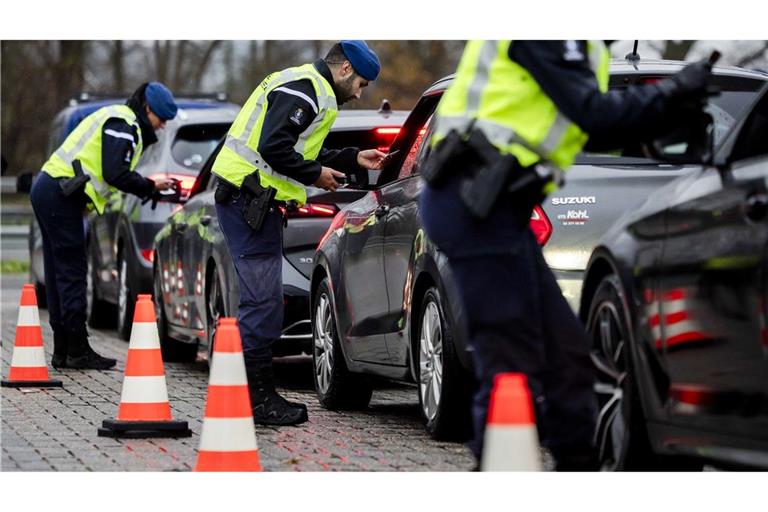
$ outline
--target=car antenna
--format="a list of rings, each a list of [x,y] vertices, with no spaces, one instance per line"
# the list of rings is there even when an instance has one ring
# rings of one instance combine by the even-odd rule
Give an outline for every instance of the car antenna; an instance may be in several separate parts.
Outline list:
[[[634,40],[634,43],[632,52],[626,55],[625,58],[628,63],[632,64],[637,71],[637,65],[641,60],[640,56],[637,52],[639,40]]]
[[[383,115],[387,118],[392,112],[392,108],[390,103],[388,99],[383,99],[379,108],[378,113]]]

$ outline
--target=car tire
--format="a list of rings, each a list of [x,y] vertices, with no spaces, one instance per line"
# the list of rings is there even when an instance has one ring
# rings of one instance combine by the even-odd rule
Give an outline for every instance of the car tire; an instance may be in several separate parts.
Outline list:
[[[336,328],[335,315],[328,278],[324,278],[320,284],[315,294],[314,309],[312,317],[313,333],[313,347],[312,351],[314,383],[317,396],[320,403],[325,409],[362,409],[367,407],[370,401],[373,389],[368,379],[364,376],[352,373],[348,369],[345,362]]]
[[[164,361],[183,362],[194,362],[196,358],[198,348],[197,343],[187,343],[181,342],[170,337],[168,333],[168,325],[163,296],[163,290],[162,275],[156,263],[153,268],[153,300],[154,304],[162,357]]]
[[[420,411],[427,430],[432,438],[440,440],[465,441],[471,436],[471,400],[474,383],[471,375],[463,366],[456,353],[452,327],[446,316],[441,295],[436,287],[430,287],[424,294],[418,311],[417,328],[413,349],[418,373],[417,381]]]
[[[226,316],[226,314],[223,297],[224,297],[223,291],[216,267],[214,265],[210,271],[210,277],[206,287],[206,299],[205,303],[206,313],[206,333],[209,366],[212,363],[214,343],[217,326],[220,318]]]
[[[131,281],[130,274],[127,261],[122,253],[118,257],[117,265],[118,267],[118,290],[117,313],[117,332],[119,337],[124,340],[129,340],[132,327],[136,296],[130,285]]]
[[[114,327],[114,320],[116,316],[115,307],[111,304],[99,298],[98,289],[96,285],[97,276],[92,254],[89,249],[86,290],[86,308],[87,322],[90,327],[97,328],[110,328]]]
[[[598,418],[595,437],[601,469],[607,471],[691,470],[701,469],[702,463],[686,457],[661,456],[654,453],[650,442],[641,402],[630,345],[631,326],[625,305],[627,301],[619,278],[615,275],[608,275],[600,282],[591,301],[586,327],[591,340],[590,356],[596,371],[595,391],[598,398]]]

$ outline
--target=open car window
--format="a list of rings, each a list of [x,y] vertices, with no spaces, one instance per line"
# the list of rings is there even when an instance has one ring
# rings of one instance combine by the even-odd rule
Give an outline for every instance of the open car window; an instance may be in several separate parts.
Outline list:
[[[714,143],[717,148],[725,139],[732,129],[744,115],[744,111],[754,100],[760,88],[766,83],[762,80],[738,77],[714,76],[712,84],[721,90],[720,94],[709,99],[705,109],[714,119]],[[640,143],[623,148],[608,152],[583,152],[576,157],[575,164],[606,165],[646,165],[655,161],[644,155]],[[612,89],[623,89],[628,85],[612,76]],[[651,82],[660,78],[646,77],[633,80],[636,83]],[[684,153],[686,148],[680,147],[680,153]]]

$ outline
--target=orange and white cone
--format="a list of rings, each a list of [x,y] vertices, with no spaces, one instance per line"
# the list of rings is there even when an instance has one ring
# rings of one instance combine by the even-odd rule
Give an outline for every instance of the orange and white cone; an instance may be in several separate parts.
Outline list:
[[[139,295],[136,305],[127,358],[120,405],[116,420],[104,420],[102,426],[98,431],[98,436],[139,438],[146,437],[190,437],[191,432],[186,421],[173,420],[171,416],[154,306],[151,295]]]
[[[525,374],[516,373],[503,373],[495,376],[493,390],[490,398],[488,416],[484,440],[481,471],[539,471],[543,469],[532,401]]]
[[[215,336],[212,365],[210,371],[208,393],[197,463],[194,471],[262,471],[254,427],[240,333],[235,318],[221,318]]]
[[[8,379],[1,382],[2,387],[62,387],[62,381],[50,379],[46,359],[34,285],[26,283],[23,287],[20,302],[12,360]]]

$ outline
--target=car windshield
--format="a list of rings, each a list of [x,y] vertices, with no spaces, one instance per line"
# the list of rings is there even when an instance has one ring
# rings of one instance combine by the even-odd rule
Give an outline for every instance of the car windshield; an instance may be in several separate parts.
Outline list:
[[[196,171],[201,169],[204,163],[216,147],[219,141],[226,133],[230,125],[225,123],[218,123],[214,124],[204,124],[184,126],[177,131],[171,150],[172,155],[174,160],[185,167]]]
[[[755,98],[758,90],[765,82],[761,80],[716,76],[715,86],[719,89],[720,94],[709,98],[706,111],[712,115],[714,122],[714,143],[716,147],[723,141],[726,135],[740,118],[744,110]],[[585,152],[576,157],[575,164],[613,164],[617,165],[639,163],[647,163],[653,161],[643,157],[640,145],[635,145],[620,150],[609,152]]]

